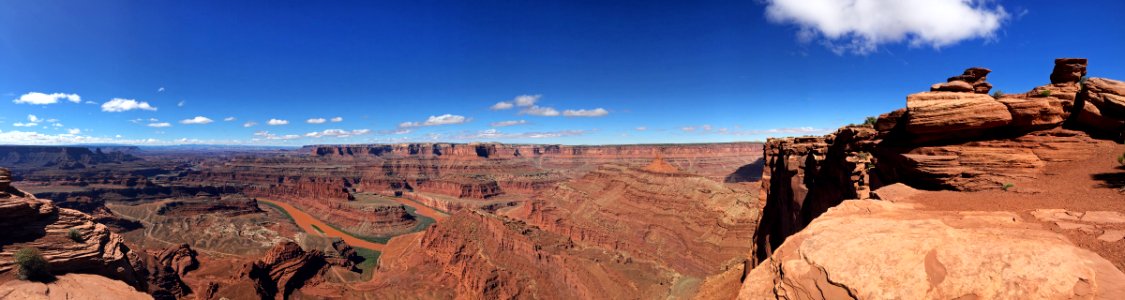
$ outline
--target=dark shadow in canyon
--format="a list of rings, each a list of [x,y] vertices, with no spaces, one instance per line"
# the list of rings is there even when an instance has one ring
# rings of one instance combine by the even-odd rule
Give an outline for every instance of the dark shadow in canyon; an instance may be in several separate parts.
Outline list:
[[[724,182],[728,183],[751,182],[760,180],[764,165],[764,158],[760,158],[752,163],[740,167],[730,174],[725,177]]]

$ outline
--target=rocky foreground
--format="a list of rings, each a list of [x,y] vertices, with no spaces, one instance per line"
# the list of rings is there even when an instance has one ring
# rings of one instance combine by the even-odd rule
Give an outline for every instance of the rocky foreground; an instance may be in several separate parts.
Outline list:
[[[763,219],[755,233],[755,259],[761,263],[744,279],[740,299],[1120,299],[1125,297],[1125,275],[1121,271],[1125,246],[1117,235],[1125,194],[1120,181],[1125,175],[1113,160],[1125,150],[1120,144],[1125,136],[1125,82],[1101,78],[1086,78],[1086,59],[1057,59],[1050,83],[1023,94],[988,94],[987,69],[974,68],[931,87],[931,91],[907,96],[906,108],[882,115],[870,126],[849,126],[825,137],[774,139],[767,141],[762,185]],[[914,188],[957,191],[949,192],[920,191]],[[1105,237],[1092,243],[1086,235]],[[1092,220],[1081,221],[1089,213]]]

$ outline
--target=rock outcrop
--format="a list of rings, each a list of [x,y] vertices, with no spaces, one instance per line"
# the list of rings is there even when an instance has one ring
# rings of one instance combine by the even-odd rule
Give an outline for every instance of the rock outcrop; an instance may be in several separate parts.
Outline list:
[[[788,238],[767,261],[749,273],[739,295],[740,299],[1032,299],[1120,299],[1125,297],[1125,275],[1107,260],[1092,252],[1074,246],[1062,236],[1021,220],[1017,214],[1008,212],[944,212],[919,210],[908,204],[868,200],[850,200],[828,210],[799,233]]]
[[[145,264],[153,258],[145,253],[131,250],[122,237],[112,232],[104,225],[96,222],[90,216],[75,210],[57,207],[48,201],[40,200],[8,186],[9,194],[0,198],[0,232],[7,233],[0,236],[0,278],[8,278],[16,269],[13,256],[16,251],[25,248],[34,248],[40,251],[54,274],[83,273],[96,274],[125,282],[138,290],[145,291],[159,298],[173,298],[191,292],[174,271],[170,275],[163,272],[165,266],[158,264]]]
[[[762,178],[763,220],[755,233],[756,257],[763,260],[787,237],[797,232],[822,213],[845,199],[867,199],[872,189],[900,182],[922,189],[973,191],[1000,189],[1014,181],[1035,179],[1042,175],[1048,163],[1084,159],[1095,149],[1106,143],[1105,138],[1119,138],[1125,115],[1118,114],[1117,102],[1125,103],[1125,83],[1099,78],[1085,79],[1085,59],[1059,59],[1050,84],[1036,88],[1024,94],[1005,95],[997,99],[976,91],[939,89],[907,96],[906,108],[881,115],[873,126],[846,127],[828,136],[778,139],[770,139],[764,147],[765,164]],[[949,81],[970,81],[987,73],[974,68]]]
[[[965,70],[962,75],[951,77],[944,83],[935,84],[931,86],[931,91],[966,92],[971,92],[981,94],[988,94],[992,87],[992,85],[986,81],[987,75],[992,71],[986,68],[974,67]]]
[[[132,287],[120,281],[97,275],[85,274],[67,274],[58,277],[50,283],[44,283],[25,281],[10,281],[0,285],[0,299],[44,300],[53,299],[119,300],[141,300],[154,299],[149,295],[138,291]]]
[[[283,242],[271,249],[259,260],[244,267],[239,276],[240,280],[252,281],[259,296],[263,299],[287,299],[291,293],[307,284],[324,270],[326,263],[323,253],[316,250],[304,251],[294,242]]]

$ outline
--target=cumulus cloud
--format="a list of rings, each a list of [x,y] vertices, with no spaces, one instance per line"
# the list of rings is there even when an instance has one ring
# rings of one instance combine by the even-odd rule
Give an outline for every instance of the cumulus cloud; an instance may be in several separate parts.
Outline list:
[[[73,103],[81,103],[81,97],[76,94],[55,93],[49,94],[36,92],[30,92],[20,96],[20,97],[12,101],[17,104],[22,104],[45,105],[58,103],[59,100],[64,99]]]
[[[170,123],[166,122],[160,122],[156,123],[150,123],[145,126],[159,128],[171,127],[172,125]]]
[[[311,118],[305,121],[310,124],[322,124],[326,122],[327,122],[327,120],[323,118]]]
[[[450,125],[457,124],[461,124],[469,121],[471,119],[459,115],[445,114],[438,116],[430,116],[426,121],[422,122],[404,122],[399,124],[399,128],[406,128],[427,126]]]
[[[28,114],[27,117],[28,122],[17,122],[12,124],[13,126],[18,127],[33,127],[38,126],[41,121],[43,121],[43,119],[33,114]]]
[[[535,105],[526,108],[520,111],[520,114],[524,114],[536,116],[546,116],[551,117],[561,115],[556,109],[549,107],[542,107]]]
[[[510,109],[514,107],[526,107],[533,106],[541,97],[541,95],[519,95],[511,100],[498,102],[489,108],[495,110],[503,110]]]
[[[203,116],[196,116],[196,117],[189,119],[181,120],[180,123],[183,124],[208,124],[213,122],[213,120]]]
[[[288,120],[278,119],[271,119],[269,120],[268,120],[267,124],[272,126],[285,125],[289,123],[289,121]]]
[[[343,120],[343,118],[338,116],[330,119],[330,121],[335,123],[336,122],[342,122]]]
[[[322,137],[338,137],[340,138],[367,134],[372,131],[368,129],[358,129],[349,131],[345,130],[337,129],[327,129],[327,130],[316,132],[311,132],[304,135],[307,137],[319,138]]]
[[[511,120],[507,121],[503,121],[490,123],[490,126],[495,127],[503,127],[528,124],[526,120]]]
[[[258,124],[256,123],[258,122],[249,121],[251,122],[245,122],[243,125],[243,127],[247,128],[252,127]]]
[[[233,117],[227,117],[222,120],[224,121],[235,121],[236,119],[236,118],[232,116]]]
[[[864,54],[874,52],[879,45],[905,41],[912,46],[927,46],[939,48],[965,40],[977,38],[993,38],[995,33],[1009,16],[1003,7],[990,0],[767,0],[766,15],[769,20],[776,23],[790,23],[799,26],[798,38],[806,42],[818,40],[837,54],[851,53]]]
[[[570,117],[599,117],[603,116],[608,115],[608,111],[602,108],[595,108],[597,109],[586,110],[588,109],[570,110],[566,110],[562,112],[563,116]]]
[[[33,122],[39,122],[43,120],[35,115],[31,114],[30,113],[27,117],[28,121]]]
[[[152,106],[147,102],[141,102],[131,99],[115,98],[102,104],[101,107],[102,111],[107,112],[121,112],[140,109],[143,110],[155,111],[158,109]]]

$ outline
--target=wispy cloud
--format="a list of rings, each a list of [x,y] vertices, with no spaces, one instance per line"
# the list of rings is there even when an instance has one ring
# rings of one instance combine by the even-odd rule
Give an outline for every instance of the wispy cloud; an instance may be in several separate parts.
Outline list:
[[[306,119],[306,123],[313,124],[322,124],[328,121],[324,118],[311,118],[307,120]]]
[[[202,124],[208,124],[214,122],[211,119],[203,116],[196,116],[196,117],[189,119],[181,120],[180,123],[183,124],[195,125]]]
[[[492,127],[505,127],[519,125],[523,125],[529,123],[525,120],[510,120],[508,121],[503,121],[490,123],[491,128]]]
[[[115,98],[107,102],[106,102],[101,105],[101,110],[105,112],[121,112],[133,110],[140,110],[157,111],[156,107],[150,105],[148,102],[138,101],[131,99]]]
[[[342,122],[343,120],[343,118],[338,116],[330,119],[330,121],[335,123],[338,122]]]
[[[506,133],[496,129],[489,129],[470,134],[464,134],[454,137],[455,139],[464,140],[480,140],[503,139],[514,139],[523,138],[530,139],[553,138],[577,136],[583,135],[592,131],[588,130],[567,130],[559,131],[537,132]]]
[[[271,119],[269,120],[268,120],[267,124],[273,126],[284,125],[289,124],[289,121],[288,120],[278,119]]]
[[[307,137],[317,138],[324,137],[337,137],[341,138],[353,136],[364,135],[372,132],[368,129],[358,129],[349,131],[345,130],[337,129],[327,129],[327,130],[316,132],[311,132],[304,135]]]
[[[637,131],[644,131],[648,130],[648,128],[644,126],[639,126],[635,128],[633,128]]]
[[[470,119],[463,116],[450,114],[445,114],[438,116],[430,116],[425,122],[404,122],[399,124],[399,128],[408,128],[428,126],[450,125],[457,124],[462,124],[469,121]]]
[[[570,117],[599,117],[604,116],[609,114],[609,112],[602,108],[597,108],[588,110],[587,109],[571,110],[567,110],[563,111],[563,116]]]
[[[231,121],[235,121],[236,119],[235,117],[231,116],[232,117],[227,117],[223,119],[223,121],[227,121],[227,122]]]
[[[724,127],[719,128],[706,124],[698,126],[685,126],[680,129],[686,133],[709,134],[737,135],[742,136],[765,135],[816,135],[825,134],[832,131],[831,129],[823,129],[811,127],[778,128],[768,129],[742,129],[738,128],[732,129]]]
[[[302,137],[296,134],[280,135],[273,134],[267,131],[258,131],[253,134],[256,137],[269,140],[289,140],[298,139]]]
[[[48,94],[37,92],[30,92],[20,96],[20,97],[12,101],[17,104],[22,104],[45,105],[58,103],[60,100],[64,99],[73,103],[81,103],[81,97],[76,94],[55,93]]]
[[[520,114],[523,114],[537,116],[545,116],[549,117],[558,116],[561,114],[555,109],[550,107],[542,107],[535,105],[526,108],[520,111]]]
[[[160,92],[164,92],[165,90],[165,88],[163,87],[159,87],[157,90],[158,94]]]
[[[182,100],[177,103],[177,107],[183,107],[186,103],[186,101]]]
[[[172,125],[170,123],[166,122],[160,122],[156,123],[150,123],[145,126],[159,128],[171,127]]]
[[[243,127],[247,128],[255,126],[259,123],[256,122],[250,121],[249,122],[245,122],[243,125]]]

